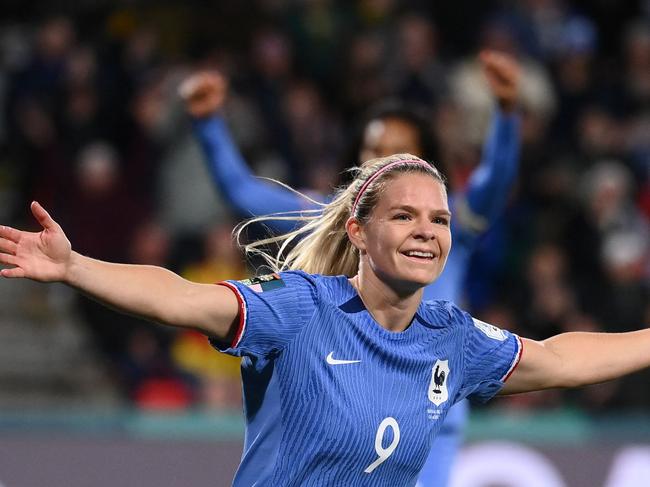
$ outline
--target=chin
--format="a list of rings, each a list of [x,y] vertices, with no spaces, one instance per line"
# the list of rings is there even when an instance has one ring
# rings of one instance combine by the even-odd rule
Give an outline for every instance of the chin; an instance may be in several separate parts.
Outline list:
[[[419,278],[419,276],[411,276],[393,280],[395,286],[395,290],[399,292],[399,294],[413,294],[421,290],[425,287],[432,283],[436,279],[432,279],[425,277]]]
[[[402,272],[397,272],[385,273],[374,268],[374,274],[384,283],[400,295],[410,295],[416,293],[436,280],[440,274],[439,272],[432,272],[432,269],[412,269],[409,271],[405,269],[401,269]]]
[[[440,273],[433,273],[430,271],[426,272],[422,272],[412,273],[403,280],[409,281],[422,287],[425,287],[433,282],[439,277]]]

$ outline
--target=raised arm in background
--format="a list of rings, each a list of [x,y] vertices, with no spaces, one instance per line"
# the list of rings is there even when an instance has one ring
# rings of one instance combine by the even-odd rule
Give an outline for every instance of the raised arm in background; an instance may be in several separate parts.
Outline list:
[[[256,178],[251,171],[234,143],[223,118],[219,113],[226,95],[227,83],[221,75],[215,72],[202,72],[188,78],[179,89],[181,97],[185,100],[188,113],[192,116],[195,133],[202,147],[207,165],[214,182],[227,202],[239,213],[246,217],[318,208],[319,207],[284,187]],[[519,144],[518,118],[514,112],[519,74],[516,62],[506,55],[487,50],[480,57],[490,88],[498,102],[498,108],[483,149],[482,162],[473,174],[463,199],[465,204],[462,210],[467,218],[459,218],[473,231],[481,231],[503,208],[516,173]],[[294,222],[276,220],[264,222],[277,231],[287,231],[293,228]],[[326,201],[328,197],[321,195],[316,200]]]
[[[317,205],[280,185],[258,178],[252,173],[235,144],[223,117],[219,113],[226,94],[227,83],[218,72],[202,72],[188,78],[181,86],[179,92],[186,103],[187,110],[192,117],[194,131],[201,145],[210,174],[224,199],[242,216],[249,217],[311,209],[318,209]],[[276,220],[264,222],[276,231],[287,232],[295,226],[295,222]],[[325,200],[325,196],[310,192],[309,196],[319,200]]]
[[[483,51],[479,57],[483,71],[498,107],[494,114],[490,129],[482,150],[481,162],[471,174],[467,188],[462,193],[454,195],[457,201],[455,206],[457,222],[463,229],[481,233],[501,214],[505,206],[517,173],[520,144],[519,128],[520,120],[516,111],[520,73],[519,66],[512,57],[495,51]]]
[[[43,228],[42,232],[27,232],[0,225],[0,263],[15,267],[0,270],[0,276],[7,278],[27,278],[42,282],[62,282],[117,310],[166,325],[191,328],[224,342],[230,341],[237,331],[239,305],[233,293],[223,286],[192,283],[165,269],[153,266],[118,264],[104,262],[83,256],[71,249],[71,245],[61,227],[50,216],[40,204],[33,202],[31,208],[33,215]]]

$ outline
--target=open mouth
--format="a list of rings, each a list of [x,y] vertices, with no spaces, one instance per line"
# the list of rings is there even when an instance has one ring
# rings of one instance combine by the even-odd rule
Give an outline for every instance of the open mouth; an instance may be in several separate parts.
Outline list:
[[[419,262],[432,262],[435,257],[434,253],[427,251],[420,251],[413,250],[407,251],[401,253],[410,259]]]

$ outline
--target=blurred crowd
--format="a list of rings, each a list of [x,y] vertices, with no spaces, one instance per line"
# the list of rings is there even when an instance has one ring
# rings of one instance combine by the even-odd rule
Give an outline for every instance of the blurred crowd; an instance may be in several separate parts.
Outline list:
[[[518,181],[505,214],[482,240],[468,277],[465,307],[484,320],[537,340],[565,330],[626,331],[650,324],[650,2],[539,0],[471,2],[435,2],[384,0],[252,0],[248,2],[142,2],[85,2],[65,13],[34,5],[7,12],[0,24],[0,147],[0,216],[5,223],[32,227],[27,207],[36,198],[60,221],[77,251],[104,260],[163,265],[202,283],[244,278],[253,272],[233,243],[230,232],[236,222],[209,179],[176,90],[181,81],[196,69],[218,69],[229,78],[230,90],[224,113],[240,148],[257,174],[329,193],[343,168],[352,164],[360,120],[373,103],[393,97],[413,105],[426,116],[437,154],[455,187],[462,185],[478,162],[493,103],[475,56],[484,47],[515,54],[524,69],[521,94],[522,148]],[[101,308],[89,299],[78,297],[77,308],[125,399],[143,407],[224,409],[240,407],[238,362],[213,352],[202,336],[158,328]],[[650,407],[649,373],[641,373],[624,380],[571,392],[545,392],[496,401],[497,408],[574,407],[596,412]]]

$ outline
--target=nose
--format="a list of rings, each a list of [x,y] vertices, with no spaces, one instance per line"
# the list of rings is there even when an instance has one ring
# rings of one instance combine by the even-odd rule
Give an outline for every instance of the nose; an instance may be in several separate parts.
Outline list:
[[[433,239],[435,236],[435,224],[431,222],[428,218],[421,218],[423,219],[418,219],[413,231],[413,237],[419,240],[427,241]]]

